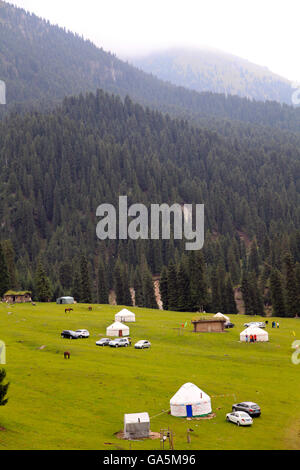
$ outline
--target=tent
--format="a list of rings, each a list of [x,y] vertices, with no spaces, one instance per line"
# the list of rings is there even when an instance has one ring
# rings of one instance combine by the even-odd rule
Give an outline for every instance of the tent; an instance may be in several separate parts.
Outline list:
[[[208,415],[212,412],[211,404],[211,400],[209,396],[198,387],[192,383],[185,383],[170,400],[171,415],[178,417],[196,417]]]
[[[64,296],[66,297],[61,297],[56,300],[56,303],[59,304],[74,304],[74,298],[69,296]]]
[[[107,327],[106,331],[106,335],[109,336],[116,336],[120,337],[125,336],[129,336],[129,327],[120,322],[116,322],[111,325]]]
[[[144,412],[140,413],[126,414],[124,416],[124,435],[125,439],[130,439],[145,438],[149,437],[150,431],[150,420],[148,412]]]
[[[250,335],[256,335],[256,340],[257,342],[262,341],[269,341],[268,332],[258,327],[254,326],[246,328],[244,331],[243,330],[240,334],[240,341],[246,341],[246,335],[248,335],[248,341],[250,341]]]
[[[230,320],[230,318],[229,317],[225,315],[220,312],[218,312],[218,313],[214,315],[214,317],[219,318],[224,318],[228,323]]]
[[[135,322],[135,314],[132,312],[126,309],[123,309],[115,315],[115,321],[124,322]]]

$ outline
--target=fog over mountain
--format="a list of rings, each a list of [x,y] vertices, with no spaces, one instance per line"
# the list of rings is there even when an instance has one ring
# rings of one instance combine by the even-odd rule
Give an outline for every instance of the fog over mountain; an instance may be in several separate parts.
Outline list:
[[[176,48],[158,52],[143,56],[130,58],[132,63],[143,70],[171,83],[201,92],[206,91],[235,95],[263,101],[270,100],[291,104],[292,89],[290,81],[271,72],[268,68],[257,65],[239,57],[216,50],[207,48],[197,49]]]

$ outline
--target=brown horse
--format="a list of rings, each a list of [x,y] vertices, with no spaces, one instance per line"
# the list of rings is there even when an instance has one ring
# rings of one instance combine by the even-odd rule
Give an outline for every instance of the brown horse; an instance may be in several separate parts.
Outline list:
[[[65,308],[65,313],[72,311],[73,311],[73,308]]]
[[[70,359],[70,352],[66,351],[65,353],[64,351],[64,359]]]

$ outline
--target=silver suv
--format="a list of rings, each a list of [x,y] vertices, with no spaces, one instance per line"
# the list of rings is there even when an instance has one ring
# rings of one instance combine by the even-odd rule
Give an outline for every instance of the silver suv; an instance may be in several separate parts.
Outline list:
[[[114,348],[123,347],[127,347],[131,344],[130,343],[128,339],[129,338],[117,338],[115,339],[110,341],[109,344],[110,347],[116,347]]]

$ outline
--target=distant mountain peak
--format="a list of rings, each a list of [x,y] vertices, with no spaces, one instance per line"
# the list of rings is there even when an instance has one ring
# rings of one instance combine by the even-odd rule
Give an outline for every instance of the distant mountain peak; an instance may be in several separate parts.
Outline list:
[[[163,80],[200,92],[208,91],[241,96],[262,101],[271,100],[291,104],[291,82],[284,78],[270,71],[267,67],[258,65],[232,54],[204,46],[199,48],[193,47],[186,48],[182,47],[175,47],[130,59],[133,64],[147,73],[151,73]]]

